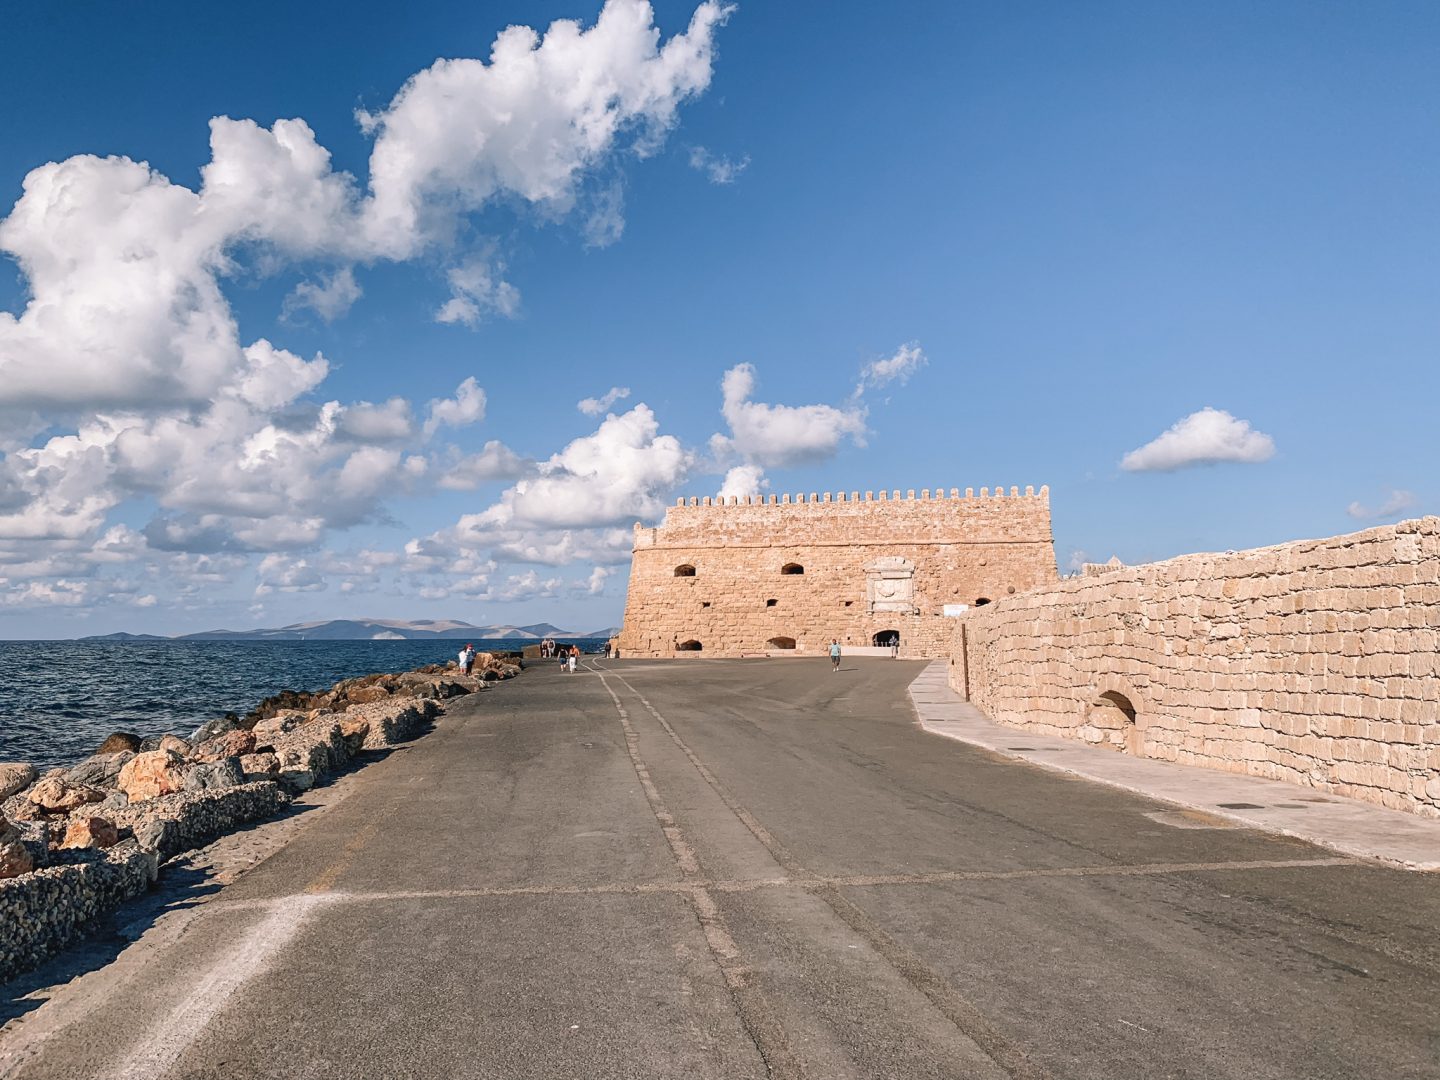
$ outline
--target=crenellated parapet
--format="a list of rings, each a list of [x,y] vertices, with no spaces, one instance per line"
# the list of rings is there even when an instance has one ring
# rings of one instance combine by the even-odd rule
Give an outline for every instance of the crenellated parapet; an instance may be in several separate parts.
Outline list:
[[[980,487],[978,497],[973,487],[967,487],[963,493],[957,488],[922,489],[893,490],[863,491],[838,492],[781,494],[734,496],[679,497],[675,503],[676,507],[716,507],[797,505],[814,504],[993,499],[1040,499],[1048,504],[1049,488],[1043,485],[1038,491],[1032,486],[1026,486],[1022,495],[1018,486],[1011,486],[1007,493],[1004,486],[996,486],[993,491],[987,487]]]

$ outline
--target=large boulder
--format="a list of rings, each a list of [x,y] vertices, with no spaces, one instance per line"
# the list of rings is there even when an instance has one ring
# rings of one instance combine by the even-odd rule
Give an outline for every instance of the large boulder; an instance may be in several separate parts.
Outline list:
[[[52,832],[52,824],[48,821],[16,821],[12,819],[9,823],[10,828],[30,854],[34,867],[38,868],[48,863],[51,851],[50,843]],[[87,812],[83,810],[78,813]]]
[[[25,821],[41,821],[45,819],[45,811],[30,801],[24,792],[12,796],[0,803],[0,816],[7,818],[10,822]]]
[[[27,763],[2,763],[0,767],[0,802],[30,786],[38,778],[34,766]]]
[[[349,754],[339,723],[332,719],[328,722],[322,719],[297,729],[275,741],[274,750],[278,758],[281,771],[294,768],[309,770],[318,777],[348,759]]]
[[[227,713],[222,717],[210,720],[201,725],[194,733],[191,738],[192,743],[197,745],[239,728],[239,718],[233,713]]]
[[[384,700],[391,696],[392,690],[381,684],[373,684],[369,686],[361,687],[348,691],[346,696],[349,704],[367,704]]]
[[[263,779],[279,770],[279,759],[275,753],[267,751],[242,755],[239,759],[239,764],[247,780]]]
[[[258,722],[269,718],[282,711],[304,711],[315,708],[321,702],[317,700],[317,695],[289,690],[284,690],[278,694],[264,700],[241,721],[239,726],[246,729],[254,728]]]
[[[252,730],[258,747],[272,745],[276,739],[304,725],[310,717],[308,711],[291,709],[278,711],[267,717],[256,722]]]
[[[96,754],[109,754],[123,752],[137,753],[141,748],[142,738],[135,733],[122,731],[113,733],[107,737],[97,749]]]
[[[360,709],[354,712],[347,712],[339,714],[339,728],[348,753],[352,756],[358,753],[363,747],[370,728],[370,722]]]
[[[245,782],[244,774],[238,757],[232,756],[215,761],[197,764],[191,767],[187,772],[184,783],[184,791],[219,791],[237,786]]]
[[[135,755],[127,750],[114,753],[96,754],[65,772],[65,779],[70,783],[113,788],[124,765]]]
[[[106,818],[96,815],[85,814],[71,819],[59,847],[63,849],[85,848],[96,849],[104,849],[114,846],[120,839],[115,825]]]
[[[276,778],[284,790],[292,796],[298,795],[312,788],[316,781],[316,775],[313,770],[302,768],[285,768],[278,773]]]
[[[129,805],[129,798],[124,792],[116,790],[111,792],[106,799],[99,803],[93,804],[92,809],[102,814],[125,808]]]
[[[191,745],[186,739],[176,735],[167,733],[161,736],[156,748],[163,751],[168,750],[186,756],[190,753]]]
[[[123,766],[116,785],[128,798],[131,804],[142,802],[183,790],[186,771],[184,758],[173,750],[156,750],[138,754]]]
[[[38,781],[26,791],[26,797],[33,804],[47,814],[66,813],[88,803],[98,802],[104,799],[107,792],[93,786],[68,782],[62,774],[50,773]]]
[[[385,749],[413,736],[424,722],[432,718],[441,711],[439,704],[432,699],[393,699],[388,701],[355,707],[346,714],[358,720],[362,718],[368,722],[368,730],[363,743],[364,749],[371,750]]]
[[[212,762],[248,754],[254,751],[257,740],[253,731],[231,730],[195,745],[191,755],[193,759],[199,762]]]
[[[21,841],[18,831],[12,828],[6,818],[0,817],[0,879],[17,877],[34,869],[34,861],[29,851]]]

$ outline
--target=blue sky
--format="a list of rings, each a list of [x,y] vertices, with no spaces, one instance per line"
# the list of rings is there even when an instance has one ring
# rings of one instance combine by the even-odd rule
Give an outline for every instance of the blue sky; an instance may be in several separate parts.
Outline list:
[[[617,0],[606,12],[591,4],[263,5],[212,12],[177,4],[12,11],[0,101],[0,379],[0,637],[66,636],[123,629],[171,632],[357,615],[612,625],[623,607],[628,527],[684,493],[1050,484],[1060,567],[1083,556],[1137,561],[1338,533],[1436,510],[1437,213],[1440,13],[1432,4],[908,4],[899,12],[862,4],[654,4]],[[490,62],[495,35],[513,23],[544,31],[558,17],[580,25]],[[212,116],[242,124],[211,151]],[[596,416],[576,405],[627,388]],[[76,155],[123,156],[145,170]]]

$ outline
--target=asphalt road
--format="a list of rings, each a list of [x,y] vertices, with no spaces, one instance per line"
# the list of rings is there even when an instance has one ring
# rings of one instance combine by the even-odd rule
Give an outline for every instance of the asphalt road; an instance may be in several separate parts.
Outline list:
[[[1366,1078],[1440,1078],[1440,880],[1340,858],[1302,843],[1218,824],[1118,791],[996,757],[919,731],[903,690],[920,664],[852,659],[835,675],[824,660],[620,662],[571,676],[547,666],[454,707],[433,733],[350,778],[347,796],[299,823],[283,848],[200,905],[168,916],[114,961],[71,982],[0,1037],[0,1076],[17,1080],[105,1078],[794,1078]]]

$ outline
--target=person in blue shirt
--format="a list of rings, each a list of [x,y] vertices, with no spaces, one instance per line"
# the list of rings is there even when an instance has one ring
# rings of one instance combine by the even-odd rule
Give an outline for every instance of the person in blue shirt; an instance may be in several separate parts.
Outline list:
[[[832,672],[839,670],[841,658],[841,647],[837,639],[832,639],[829,649],[829,653],[832,665]]]

